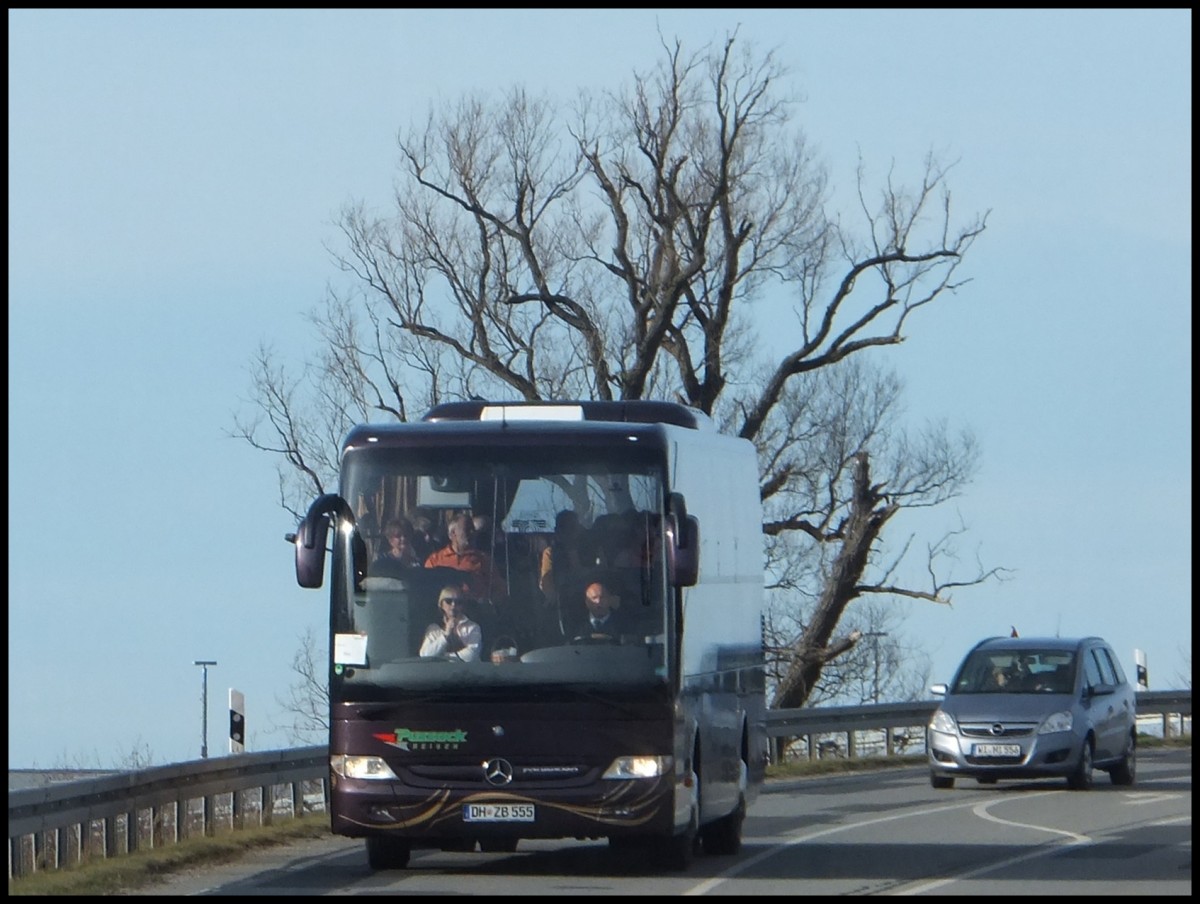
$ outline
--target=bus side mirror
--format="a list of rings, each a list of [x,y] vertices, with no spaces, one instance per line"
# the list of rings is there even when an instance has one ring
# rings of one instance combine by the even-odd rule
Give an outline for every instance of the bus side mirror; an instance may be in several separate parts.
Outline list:
[[[681,493],[672,493],[668,499],[667,562],[669,579],[673,585],[682,587],[693,586],[698,582],[699,566],[699,525],[696,518],[687,514],[686,504]]]
[[[678,533],[673,544],[672,580],[675,585],[684,587],[693,586],[698,582],[699,568],[699,527],[697,519],[693,516],[686,516],[678,526]]]
[[[327,533],[329,525],[328,517],[323,513],[314,518],[307,516],[301,521],[295,539],[295,562],[297,582],[302,588],[318,588],[322,586],[323,580]]]
[[[315,500],[300,523],[295,538],[295,562],[297,582],[302,588],[321,588],[323,581],[326,545],[332,515],[353,516],[348,504],[337,494],[324,494]]]

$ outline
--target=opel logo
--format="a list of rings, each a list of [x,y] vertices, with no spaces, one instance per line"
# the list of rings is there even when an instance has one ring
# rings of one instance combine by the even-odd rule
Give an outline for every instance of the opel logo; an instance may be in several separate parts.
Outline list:
[[[514,770],[511,763],[501,757],[483,762],[483,768],[486,781],[495,786],[503,786],[508,784],[513,780]]]
[[[996,723],[991,726],[990,731],[992,735],[998,737],[1004,735],[1004,727],[1001,723]]]

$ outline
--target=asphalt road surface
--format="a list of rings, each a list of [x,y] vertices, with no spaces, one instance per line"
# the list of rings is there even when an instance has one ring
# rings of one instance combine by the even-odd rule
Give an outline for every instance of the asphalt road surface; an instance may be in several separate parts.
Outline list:
[[[1061,781],[1003,782],[988,787],[963,779],[950,791],[933,790],[923,766],[833,777],[769,782],[746,821],[743,851],[731,857],[699,856],[685,873],[662,873],[611,849],[602,841],[522,841],[516,854],[455,853],[415,850],[407,870],[371,872],[361,840],[328,837],[260,853],[238,863],[185,874],[145,890],[144,894],[331,895],[815,895],[1191,895],[1191,748],[1140,751],[1138,782],[1133,788],[1118,788],[1099,772],[1093,792],[1072,792]]]

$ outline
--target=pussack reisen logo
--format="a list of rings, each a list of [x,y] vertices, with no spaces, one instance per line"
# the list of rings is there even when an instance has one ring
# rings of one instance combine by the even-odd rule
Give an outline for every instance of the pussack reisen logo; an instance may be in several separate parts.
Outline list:
[[[433,750],[456,750],[467,740],[467,731],[460,729],[445,731],[422,731],[403,728],[396,728],[393,733],[375,733],[373,737],[402,751]]]

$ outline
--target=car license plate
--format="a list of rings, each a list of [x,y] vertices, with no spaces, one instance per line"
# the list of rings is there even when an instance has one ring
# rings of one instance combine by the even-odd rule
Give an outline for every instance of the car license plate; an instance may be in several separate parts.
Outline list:
[[[535,822],[535,804],[505,804],[464,804],[463,817],[465,822]]]
[[[1021,756],[1021,746],[1014,744],[976,744],[973,751],[973,755],[977,757],[1017,757]]]

